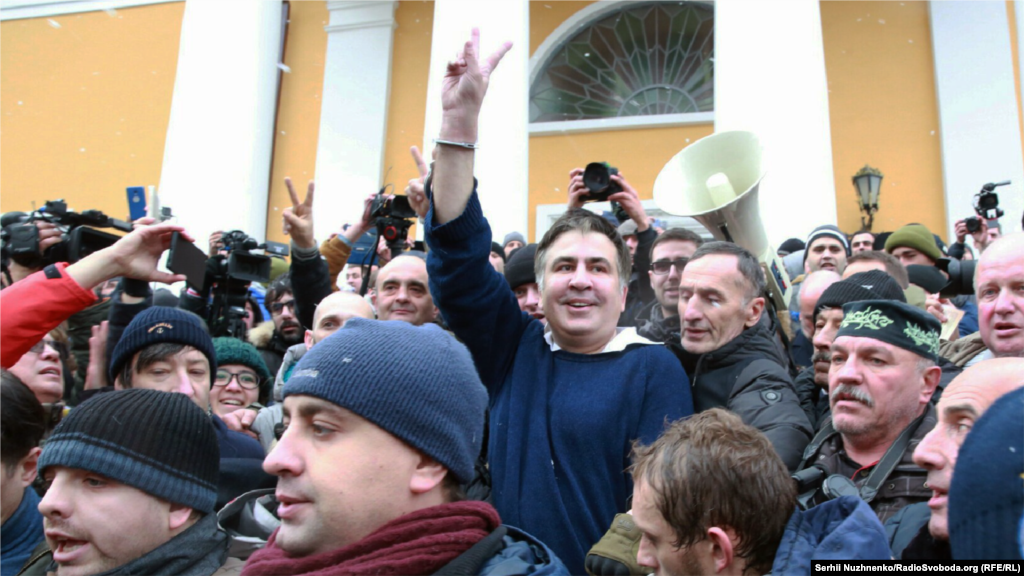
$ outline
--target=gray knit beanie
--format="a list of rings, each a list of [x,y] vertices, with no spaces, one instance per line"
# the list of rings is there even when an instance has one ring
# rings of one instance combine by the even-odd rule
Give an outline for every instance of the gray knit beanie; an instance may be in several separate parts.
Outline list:
[[[468,350],[453,337],[433,323],[418,327],[402,321],[382,321],[351,318],[342,328],[319,343],[304,355],[284,387],[284,398],[293,395],[309,395],[325,400],[354,412],[442,464],[462,483],[470,483],[481,447],[487,396]]]
[[[516,232],[511,232],[506,234],[503,240],[502,245],[503,248],[507,246],[511,241],[517,241],[524,245],[526,244],[525,238],[522,233]]]

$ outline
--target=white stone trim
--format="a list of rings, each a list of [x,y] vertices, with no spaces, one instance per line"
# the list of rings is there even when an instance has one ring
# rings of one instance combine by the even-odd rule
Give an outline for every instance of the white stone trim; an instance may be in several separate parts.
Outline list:
[[[1,0],[0,5],[0,21],[57,16],[69,14],[136,7],[162,3],[179,2],[184,0]]]
[[[391,76],[396,0],[383,1],[327,1],[330,19],[325,28],[327,38],[315,176],[318,189],[333,192],[316,196],[317,209],[314,213],[314,225],[318,237],[325,237],[343,222],[354,218],[362,212],[362,204],[368,193],[377,191],[380,187],[386,135]]]
[[[529,132],[531,136],[537,136],[572,133],[583,133],[603,131],[625,130],[639,128],[689,126],[694,125],[710,125],[714,123],[714,112],[701,112],[697,113],[668,114],[648,116],[635,116],[555,122],[537,122],[529,124]]]

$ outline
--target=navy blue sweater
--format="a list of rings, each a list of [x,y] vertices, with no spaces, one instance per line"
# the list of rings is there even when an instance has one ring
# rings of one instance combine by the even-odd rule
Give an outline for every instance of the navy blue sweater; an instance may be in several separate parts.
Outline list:
[[[689,382],[679,362],[662,346],[632,345],[620,352],[585,355],[553,350],[544,338],[544,325],[522,312],[505,279],[489,263],[491,231],[474,192],[462,216],[441,226],[433,226],[433,208],[427,217],[428,268],[431,292],[449,327],[469,349],[490,397],[488,455],[493,484],[492,499],[504,523],[522,528],[550,546],[573,574],[584,574],[584,556],[608,529],[616,513],[624,512],[633,487],[627,471],[632,440],[650,443],[664,430],[665,423],[693,413]]]

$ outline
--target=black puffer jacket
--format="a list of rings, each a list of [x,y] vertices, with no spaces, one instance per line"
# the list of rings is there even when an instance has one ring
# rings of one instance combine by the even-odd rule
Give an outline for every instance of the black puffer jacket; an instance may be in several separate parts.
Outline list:
[[[788,363],[781,354],[765,322],[759,322],[719,349],[702,355],[691,354],[682,348],[678,333],[665,344],[680,360],[691,382],[695,411],[699,412],[718,406],[736,413],[745,423],[758,429],[766,435],[781,458],[792,471],[800,464],[802,452],[813,436],[813,432],[795,391],[793,382],[784,366]]]
[[[817,431],[820,425],[830,414],[830,406],[828,396],[822,393],[822,389],[814,380],[815,367],[811,366],[804,369],[799,373],[794,382],[801,406],[810,421],[813,430]]]

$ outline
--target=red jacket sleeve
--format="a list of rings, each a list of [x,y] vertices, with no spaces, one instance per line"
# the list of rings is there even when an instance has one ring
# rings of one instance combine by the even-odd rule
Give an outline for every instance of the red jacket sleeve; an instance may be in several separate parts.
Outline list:
[[[0,292],[0,330],[3,336],[0,340],[0,367],[9,368],[48,333],[69,317],[94,303],[98,299],[93,292],[84,288],[63,272],[67,264],[59,263],[27,277]]]

